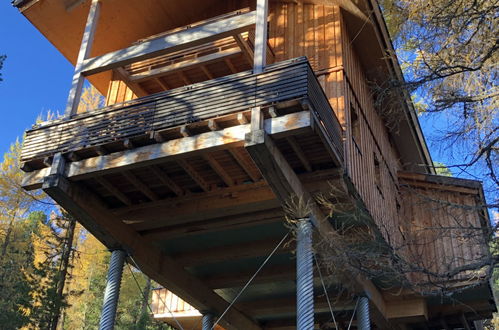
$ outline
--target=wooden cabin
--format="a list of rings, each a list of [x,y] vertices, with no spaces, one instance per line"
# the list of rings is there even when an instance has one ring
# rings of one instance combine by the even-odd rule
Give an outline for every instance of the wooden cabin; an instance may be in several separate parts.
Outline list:
[[[371,269],[395,268],[393,260],[406,260],[397,277],[348,273],[351,265],[335,265],[337,272],[327,273],[327,262],[314,271],[315,325],[332,328],[331,307],[338,328],[359,327],[353,316],[358,295],[369,297],[373,327],[380,329],[475,329],[474,321],[490,318],[496,308],[487,279],[488,266],[466,269],[468,264],[486,260],[489,221],[480,182],[437,176],[410,98],[402,92],[390,99],[381,99],[373,85],[381,86],[390,79],[403,79],[378,3],[374,0],[270,0],[263,10],[252,0],[201,1],[117,0],[15,0],[20,12],[76,67],[65,117],[37,124],[27,131],[22,152],[25,190],[42,188],[110,249],[124,249],[146,274],[194,309],[220,315],[290,229],[285,210],[298,199],[305,200],[314,226],[314,240],[332,245],[317,251],[317,259],[337,252],[332,237],[355,240],[368,251],[384,250]],[[294,240],[289,237],[218,323],[225,329],[292,329],[296,327],[296,263]],[[78,105],[82,85],[86,79],[105,97],[105,107],[82,112]],[[319,272],[321,267],[329,285],[322,287]],[[327,296],[335,297],[330,308]],[[156,314],[166,313],[157,305]]]

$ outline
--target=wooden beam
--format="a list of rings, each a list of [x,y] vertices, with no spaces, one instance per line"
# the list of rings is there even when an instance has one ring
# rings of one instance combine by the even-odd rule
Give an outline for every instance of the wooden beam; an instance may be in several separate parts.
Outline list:
[[[154,81],[157,82],[158,86],[159,84],[162,89],[163,87],[163,90],[168,90],[170,89],[168,85],[162,80],[158,77],[159,78],[155,78]]]
[[[246,173],[251,179],[253,182],[257,182],[261,179],[261,175],[258,169],[254,164],[251,159],[251,158],[246,157],[246,151],[242,148],[230,148],[229,151],[235,160],[238,164]]]
[[[164,227],[140,232],[142,236],[152,241],[159,240],[165,240],[174,238],[192,236],[204,234],[212,232],[217,232],[249,227],[278,222],[281,222],[285,219],[281,208],[271,210],[267,210],[259,212],[251,213],[241,216],[232,216],[187,223]]]
[[[229,48],[231,49],[226,49],[219,52],[203,56],[201,56],[191,60],[187,60],[162,67],[135,74],[130,75],[130,80],[134,82],[140,82],[148,79],[155,78],[162,76],[182,70],[186,70],[194,67],[203,66],[207,64],[222,60],[226,60],[230,57],[240,54],[242,52],[237,48]]]
[[[144,273],[192,305],[199,310],[210,310],[217,313],[222,313],[229,304],[197,278],[187,272],[170,257],[162,253],[160,249],[154,246],[147,240],[143,238],[137,233],[114,217],[99,199],[91,192],[87,190],[78,183],[71,182],[59,175],[51,175],[45,181],[43,187],[44,191],[75,217],[93,234],[109,248],[122,248],[129,252]],[[227,329],[262,329],[259,325],[235,308],[231,308],[220,324]]]
[[[178,196],[181,196],[185,194],[185,192],[179,185],[172,181],[170,177],[162,170],[158,166],[154,165],[150,167],[150,169],[155,176],[166,186],[174,193]]]
[[[133,93],[139,97],[143,97],[149,95],[149,93],[144,90],[139,84],[132,81],[131,82],[130,76],[127,71],[123,68],[119,67],[114,70],[115,73],[118,77],[120,79],[131,89]]]
[[[204,159],[208,162],[210,166],[224,182],[227,186],[234,186],[235,184],[234,180],[230,176],[220,164],[217,160],[213,158],[213,156],[208,153],[204,154]]]
[[[89,75],[94,74],[118,67],[124,66],[130,63],[139,61],[165,54],[174,52],[227,37],[247,30],[255,24],[255,11],[246,13],[197,26],[188,29],[177,31],[155,39],[142,42],[142,43],[123,49],[85,60],[81,70],[84,75]]]
[[[255,45],[254,58],[253,71],[255,74],[263,72],[264,68],[266,65],[267,43],[268,15],[268,0],[257,0],[256,18],[255,37]]]
[[[295,137],[296,136],[290,136],[286,138],[287,141],[290,145],[297,156],[300,160],[303,165],[308,172],[312,172],[312,167],[306,156],[304,154],[302,149],[299,145]]]
[[[156,201],[160,199],[159,198],[156,193],[155,193],[146,185],[142,182],[130,171],[125,171],[121,173],[126,177],[127,181],[128,180],[137,188],[148,198],[152,201]]]
[[[201,69],[208,79],[214,79],[214,77],[211,73],[207,68],[205,65],[201,65],[200,67]]]
[[[219,246],[212,248],[192,251],[184,253],[173,255],[179,264],[181,264],[186,267],[196,266],[213,263],[237,260],[262,256],[267,256],[275,247],[282,237],[279,238],[254,241],[236,244]],[[294,248],[289,244],[283,246],[275,252],[278,254],[288,253]]]
[[[211,191],[210,186],[198,172],[190,163],[183,159],[180,159],[176,161],[192,179],[201,187],[203,191]]]
[[[94,179],[101,185],[103,186],[113,195],[126,205],[132,205],[132,203],[130,199],[123,193],[118,189],[111,184],[108,180],[103,177],[99,177],[97,175]]]
[[[425,298],[413,298],[411,299],[403,299],[391,301],[386,303],[386,315],[388,319],[397,319],[403,322],[403,319],[414,320],[418,320],[424,322],[428,320],[428,307]]]
[[[229,68],[232,74],[237,73],[237,70],[230,59],[231,58],[225,58],[225,60],[224,60],[226,64]]]
[[[65,113],[66,117],[69,117],[76,114],[80,100],[84,81],[84,76],[83,72],[84,62],[90,55],[92,47],[100,10],[100,0],[92,0],[90,8],[79,51],[72,81],[72,85],[69,93]]]
[[[237,34],[233,36],[238,45],[243,53],[244,53],[245,57],[248,62],[249,65],[253,65],[254,59],[254,54],[253,50],[249,45],[247,41],[239,34]]]
[[[204,220],[214,219],[227,216],[232,216],[275,208],[279,206],[272,191],[263,182],[255,184],[248,184],[215,190],[205,193],[187,195],[181,198],[176,198],[171,200],[159,201],[155,203],[144,203],[125,208],[116,209],[114,212],[123,220],[132,223],[134,228],[138,230],[142,230],[151,229]]]

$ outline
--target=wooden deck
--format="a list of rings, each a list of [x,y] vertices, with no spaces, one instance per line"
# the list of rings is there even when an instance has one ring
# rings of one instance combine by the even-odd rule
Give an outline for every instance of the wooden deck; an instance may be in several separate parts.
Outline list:
[[[212,119],[211,125],[221,129],[231,125],[235,118],[228,115],[247,110],[253,106],[274,107],[274,111],[282,113],[293,111],[292,102],[312,105],[313,115],[322,123],[321,127],[325,132],[337,157],[343,159],[343,149],[341,128],[307,62],[303,57],[270,66],[262,74],[256,75],[246,72],[145,97],[75,116],[69,120],[58,120],[36,126],[27,132],[21,157],[27,169],[39,169],[56,153],[61,153],[73,159],[81,159],[96,155],[128,149],[132,146],[142,146],[164,141],[173,138],[205,132],[211,129],[206,121]],[[244,122],[246,114],[239,120]]]

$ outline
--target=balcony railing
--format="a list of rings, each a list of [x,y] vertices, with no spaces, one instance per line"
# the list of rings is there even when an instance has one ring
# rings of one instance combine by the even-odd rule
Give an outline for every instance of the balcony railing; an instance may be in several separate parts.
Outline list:
[[[155,132],[160,132],[170,128],[226,115],[258,106],[270,106],[292,100],[301,100],[309,105],[320,127],[327,137],[328,143],[337,155],[339,159],[343,159],[342,129],[306,59],[304,57],[277,63],[267,67],[263,73],[257,74],[248,71],[156,94],[77,115],[69,119],[61,119],[35,126],[31,130],[27,131],[22,152],[22,161],[31,165],[33,169],[43,167],[40,161],[57,153],[65,154],[76,151],[86,150],[100,146],[116,151],[117,144],[122,145],[124,140],[141,138],[141,145],[157,143],[152,137]]]

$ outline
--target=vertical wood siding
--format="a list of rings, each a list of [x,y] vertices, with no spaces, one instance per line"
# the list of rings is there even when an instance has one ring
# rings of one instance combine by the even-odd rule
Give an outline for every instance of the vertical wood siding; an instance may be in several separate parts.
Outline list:
[[[448,190],[444,187],[425,187],[421,184],[413,187],[410,182],[401,189],[402,202],[404,206],[404,222],[403,226],[404,244],[397,247],[412,265],[440,274],[444,274],[459,267],[482,260],[487,257],[487,249],[482,222],[485,221],[481,212],[480,200],[478,194]],[[422,272],[413,272],[410,278],[414,283],[425,283],[429,281],[434,283],[443,282],[443,278],[427,275]],[[480,277],[480,272],[474,271],[462,272],[452,279],[456,280],[467,281]]]

